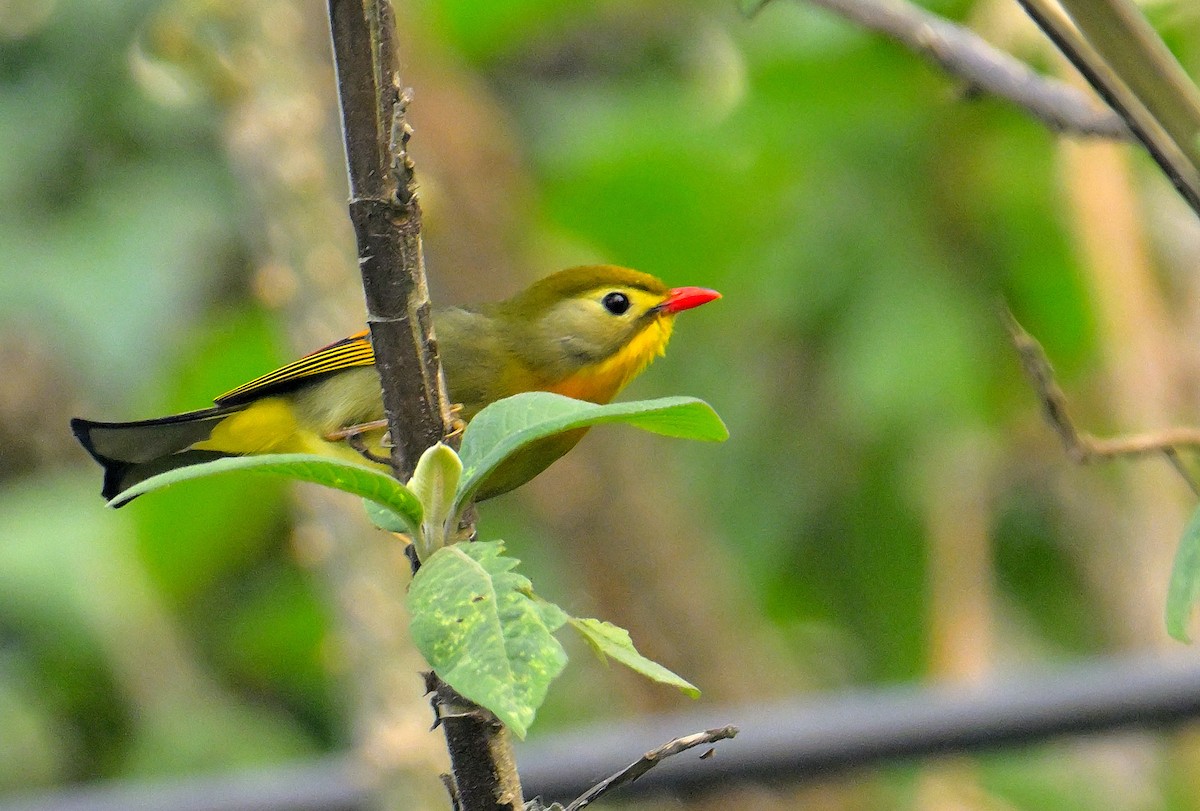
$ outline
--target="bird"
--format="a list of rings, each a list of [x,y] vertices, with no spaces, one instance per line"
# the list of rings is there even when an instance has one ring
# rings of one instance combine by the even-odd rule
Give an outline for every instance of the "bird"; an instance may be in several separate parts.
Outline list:
[[[467,423],[488,404],[522,392],[545,391],[600,404],[609,402],[667,348],[677,314],[722,297],[717,291],[699,287],[669,287],[651,274],[613,265],[590,265],[565,269],[545,277],[505,301],[434,309],[433,322],[448,391],[459,419]],[[224,457],[274,453],[312,453],[386,467],[386,422],[369,329],[324,347],[216,397],[211,407],[153,419],[128,422],[101,422],[78,418],[71,419],[72,434],[104,469],[102,496],[117,507],[129,502],[119,497],[133,486],[159,473]],[[475,500],[491,498],[526,483],[577,444],[587,429],[578,429],[531,444],[492,473],[479,489]]]

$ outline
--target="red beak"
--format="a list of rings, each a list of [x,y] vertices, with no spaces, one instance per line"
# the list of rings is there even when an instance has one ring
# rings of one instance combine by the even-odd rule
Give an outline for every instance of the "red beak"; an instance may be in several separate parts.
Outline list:
[[[679,312],[697,307],[713,300],[721,298],[721,294],[714,290],[697,287],[682,287],[669,290],[667,297],[658,307],[661,311],[672,315]]]

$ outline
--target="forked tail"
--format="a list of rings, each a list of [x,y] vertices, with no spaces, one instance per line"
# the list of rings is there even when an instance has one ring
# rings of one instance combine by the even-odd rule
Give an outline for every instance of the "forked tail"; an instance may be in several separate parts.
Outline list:
[[[215,407],[157,419],[132,422],[98,422],[75,418],[71,420],[72,431],[81,444],[104,467],[103,497],[109,501],[136,484],[160,473],[230,455],[213,450],[193,450],[192,446],[209,438],[214,427],[231,413],[245,406],[233,407]]]

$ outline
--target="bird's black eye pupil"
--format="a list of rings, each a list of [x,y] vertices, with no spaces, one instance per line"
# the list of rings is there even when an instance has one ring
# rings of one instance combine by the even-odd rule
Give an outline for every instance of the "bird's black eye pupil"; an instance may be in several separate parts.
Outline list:
[[[625,313],[630,307],[631,303],[629,299],[625,294],[618,292],[609,292],[602,300],[603,306],[611,313],[615,315],[620,315]]]

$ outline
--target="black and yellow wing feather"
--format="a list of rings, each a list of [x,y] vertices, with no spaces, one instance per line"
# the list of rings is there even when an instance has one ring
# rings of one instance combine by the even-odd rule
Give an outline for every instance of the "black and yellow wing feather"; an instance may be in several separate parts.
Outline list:
[[[254,379],[216,398],[215,403],[219,406],[234,406],[247,403],[269,395],[284,392],[311,378],[359,366],[369,366],[375,364],[375,357],[367,329],[324,347],[276,370]]]

